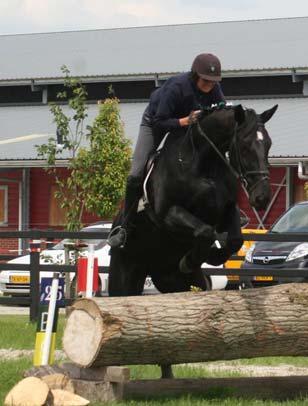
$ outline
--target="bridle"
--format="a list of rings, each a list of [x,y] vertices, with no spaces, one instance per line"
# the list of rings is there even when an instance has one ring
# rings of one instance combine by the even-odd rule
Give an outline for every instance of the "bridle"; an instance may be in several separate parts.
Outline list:
[[[240,152],[238,142],[238,131],[239,127],[237,121],[234,128],[233,135],[230,142],[229,149],[230,155],[233,150],[235,155],[235,159],[237,170],[232,166],[227,158],[223,155],[212,141],[208,137],[202,128],[200,124],[199,120],[197,120],[196,125],[199,133],[211,146],[222,160],[227,166],[230,171],[237,180],[239,179],[249,194],[256,188],[258,184],[269,179],[269,170],[247,171],[244,166],[242,158]],[[259,175],[261,176],[248,190],[248,183],[247,176],[251,175]],[[264,124],[258,120],[257,125],[257,130],[264,128]]]

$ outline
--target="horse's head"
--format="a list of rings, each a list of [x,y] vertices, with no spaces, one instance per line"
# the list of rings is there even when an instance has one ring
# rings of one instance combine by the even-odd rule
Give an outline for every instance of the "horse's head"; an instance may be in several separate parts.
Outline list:
[[[268,154],[272,143],[269,135],[265,127],[265,123],[273,116],[278,106],[276,105],[270,109],[265,111],[261,114],[257,114],[253,109],[245,109],[240,105],[234,107],[235,130],[230,149],[230,161],[232,166],[236,170],[247,185],[247,189],[249,196],[249,203],[258,210],[264,210],[270,201],[271,194],[268,165]]]

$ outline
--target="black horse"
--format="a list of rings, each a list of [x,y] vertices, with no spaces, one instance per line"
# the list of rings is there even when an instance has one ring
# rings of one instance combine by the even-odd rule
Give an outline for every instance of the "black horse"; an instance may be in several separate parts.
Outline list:
[[[150,275],[156,288],[162,293],[188,291],[194,285],[204,290],[211,289],[210,280],[203,275],[201,268],[203,261],[215,266],[224,263],[233,253],[237,252],[243,243],[237,199],[239,179],[248,189],[250,204],[257,209],[265,209],[269,202],[271,193],[269,181],[268,157],[271,141],[264,124],[273,116],[278,105],[258,115],[253,109],[244,109],[239,105],[203,112],[198,120],[186,133],[170,134],[147,182],[147,193],[149,202],[144,210],[137,213],[136,226],[124,248],[111,248],[111,259],[109,273],[109,296],[142,295],[146,275]],[[224,241],[217,245],[217,233],[226,235]],[[122,215],[121,210],[114,222],[114,227],[121,223]]]

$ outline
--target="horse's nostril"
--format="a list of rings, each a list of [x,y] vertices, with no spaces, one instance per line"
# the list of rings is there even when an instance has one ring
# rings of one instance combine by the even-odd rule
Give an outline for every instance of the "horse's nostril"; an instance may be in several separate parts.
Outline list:
[[[264,200],[264,195],[262,194],[263,195],[258,195],[256,199],[258,203],[262,203]]]

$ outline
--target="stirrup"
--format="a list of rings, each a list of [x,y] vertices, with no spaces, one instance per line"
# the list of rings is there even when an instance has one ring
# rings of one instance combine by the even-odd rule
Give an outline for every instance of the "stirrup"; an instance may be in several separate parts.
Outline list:
[[[121,226],[117,226],[111,230],[107,238],[107,243],[109,244],[111,248],[122,248],[126,245],[127,237],[127,233],[126,229]]]

